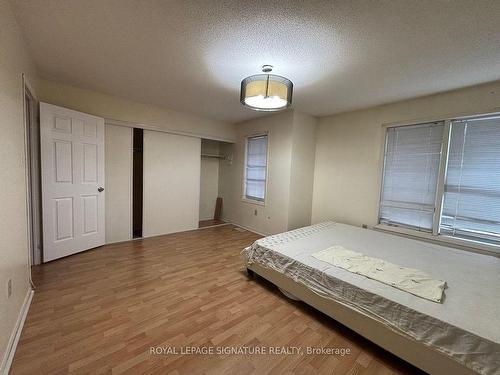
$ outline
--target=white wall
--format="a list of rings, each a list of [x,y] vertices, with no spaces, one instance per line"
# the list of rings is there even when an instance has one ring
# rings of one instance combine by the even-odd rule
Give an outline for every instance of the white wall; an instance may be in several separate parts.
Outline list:
[[[26,208],[26,191],[24,141],[22,73],[26,73],[32,85],[37,89],[34,67],[26,51],[21,33],[12,12],[8,1],[0,0],[0,128],[2,132],[0,138],[0,239],[0,358],[4,367],[6,359],[5,355],[9,341],[13,336],[16,323],[19,317],[22,305],[29,290],[28,273],[27,215]],[[8,278],[12,280],[12,295],[8,300],[6,287]],[[0,373],[4,369],[0,367]]]
[[[199,214],[200,182],[200,167],[201,139],[197,138],[152,131],[144,131],[144,165],[143,232],[144,237],[183,231],[198,228]]]
[[[380,183],[381,179],[383,135],[382,124],[397,122],[417,123],[422,121],[457,116],[500,111],[500,81],[492,83],[377,107],[321,118],[317,130],[316,155],[314,179],[313,208],[312,222],[315,223],[326,220],[334,220],[355,225],[367,224],[374,226],[377,222]]]
[[[219,180],[219,159],[213,158],[202,157],[201,160],[200,195],[200,201],[199,214],[200,220],[204,220],[213,219],[216,200],[218,196]],[[210,140],[202,139],[201,144],[201,154],[218,155],[220,151],[219,142]]]
[[[232,124],[212,120],[152,105],[141,103],[94,91],[75,87],[42,79],[40,79],[39,95],[42,101],[106,118],[136,124],[141,124],[159,129],[189,133],[203,138],[230,141],[235,140],[235,132]]]
[[[133,128],[105,124],[105,179],[106,217],[105,221],[106,227],[106,243],[110,243],[129,240],[132,238],[132,143],[132,136]]]

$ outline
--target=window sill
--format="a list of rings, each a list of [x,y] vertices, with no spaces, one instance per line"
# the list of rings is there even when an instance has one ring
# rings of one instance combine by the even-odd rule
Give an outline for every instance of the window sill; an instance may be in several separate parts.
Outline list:
[[[255,200],[244,197],[242,197],[242,201],[245,203],[257,205],[262,206],[266,206],[266,202],[264,201]]]
[[[428,233],[401,227],[391,226],[383,224],[378,224],[373,227],[374,230],[382,231],[383,232],[397,234],[416,239],[424,240],[436,244],[444,246],[450,246],[464,250],[493,256],[500,257],[500,246],[492,245],[471,240],[461,239],[444,235],[435,235]]]

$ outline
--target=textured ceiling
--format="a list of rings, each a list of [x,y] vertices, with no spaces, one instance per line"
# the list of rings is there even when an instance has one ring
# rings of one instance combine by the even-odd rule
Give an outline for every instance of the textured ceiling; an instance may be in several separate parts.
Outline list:
[[[142,0],[17,0],[12,3],[41,76],[48,79],[234,123],[258,115],[239,104],[239,84],[244,77],[258,73],[261,64],[275,65],[275,73],[290,78],[295,86],[293,106],[299,110],[319,116],[395,101],[500,79],[500,1],[477,0],[309,1],[292,1]]]

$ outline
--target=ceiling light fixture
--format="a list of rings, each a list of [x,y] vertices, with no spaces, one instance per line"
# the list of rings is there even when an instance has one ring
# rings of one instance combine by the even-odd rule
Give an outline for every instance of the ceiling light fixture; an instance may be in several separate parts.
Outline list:
[[[277,75],[269,74],[274,67],[270,65],[263,65],[262,70],[264,74],[253,75],[242,80],[241,85],[240,102],[245,106],[258,111],[277,111],[285,109],[290,106],[292,101],[293,83],[288,79]]]

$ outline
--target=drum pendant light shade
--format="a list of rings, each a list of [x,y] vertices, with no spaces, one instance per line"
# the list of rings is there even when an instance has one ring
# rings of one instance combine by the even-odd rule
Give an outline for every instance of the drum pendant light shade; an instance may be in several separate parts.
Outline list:
[[[241,83],[241,87],[240,102],[244,105],[254,110],[261,111],[277,111],[285,109],[291,105],[293,86],[292,82],[288,79],[280,76],[269,74],[259,74],[245,78]]]

